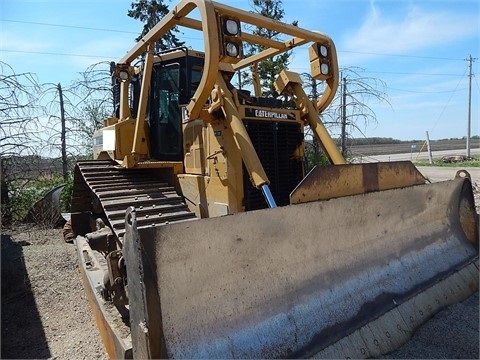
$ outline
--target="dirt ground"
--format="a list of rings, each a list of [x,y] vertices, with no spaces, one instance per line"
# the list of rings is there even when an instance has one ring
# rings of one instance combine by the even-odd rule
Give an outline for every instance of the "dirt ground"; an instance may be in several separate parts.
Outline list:
[[[11,233],[1,233],[1,359],[9,359],[108,359],[102,344],[83,290],[78,270],[74,246],[63,242],[61,229],[47,230],[25,228]]]

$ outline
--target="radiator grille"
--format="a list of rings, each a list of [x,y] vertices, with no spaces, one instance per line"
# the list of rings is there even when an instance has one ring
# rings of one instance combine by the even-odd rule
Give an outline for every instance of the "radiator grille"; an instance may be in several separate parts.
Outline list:
[[[303,137],[300,124],[293,122],[277,122],[248,120],[244,122],[245,126],[267,175],[271,183],[270,189],[275,200],[278,206],[284,206],[289,204],[289,194],[296,187],[303,177],[303,165],[301,159],[293,158],[293,154],[302,141]],[[249,179],[248,173],[244,167],[244,203],[247,211],[266,208],[267,204],[260,190],[253,187]]]

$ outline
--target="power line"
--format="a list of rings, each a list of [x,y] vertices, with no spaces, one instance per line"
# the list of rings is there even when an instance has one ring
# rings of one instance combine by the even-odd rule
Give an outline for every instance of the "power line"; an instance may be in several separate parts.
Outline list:
[[[459,74],[436,73],[418,73],[402,72],[398,72],[378,71],[370,71],[366,70],[365,73],[372,73],[387,74],[406,75],[416,75],[435,76],[448,76],[457,77],[464,76],[464,73],[463,75]]]
[[[63,53],[45,52],[27,51],[17,50],[1,49],[2,52],[20,53],[31,54],[46,55],[65,56],[82,57],[93,58],[97,58],[112,59],[112,57],[103,56],[99,55],[95,55],[75,54]]]
[[[5,49],[1,49],[2,52],[19,53],[32,54],[43,55],[66,56],[80,57],[91,58],[100,58],[110,60],[113,58],[116,58],[116,56],[112,56],[108,57],[108,56],[97,55],[75,54],[65,53],[49,52],[31,51],[15,50]],[[375,71],[364,70],[365,73],[381,74],[404,75],[409,75],[432,76],[440,76],[463,77],[465,74],[458,74],[436,73],[424,73],[402,72]],[[394,89],[396,90],[405,91],[409,90]],[[299,67],[295,69],[300,69]],[[305,70],[308,68],[304,68]]]
[[[408,72],[397,72],[381,71],[363,70],[362,68],[362,72],[366,73],[379,74],[383,74],[404,75],[412,75],[433,76],[444,76],[460,77],[465,75],[459,74],[435,73],[430,73]],[[295,67],[290,68],[293,70],[297,70],[306,71],[310,70],[309,68]]]
[[[101,31],[108,32],[125,33],[138,35],[138,33],[136,32],[112,29],[97,28],[78,26],[60,24],[56,24],[39,22],[24,21],[16,20],[0,19],[1,22],[9,22],[16,23],[29,24],[47,26],[59,27],[66,28],[70,28],[86,30]]]
[[[477,80],[477,76],[476,78],[475,74],[473,74],[473,78],[478,90],[480,91],[480,86]]]
[[[448,100],[442,109],[439,115],[432,128],[431,127],[431,132],[432,134],[434,130],[443,114],[445,110],[449,104],[455,92],[457,92],[459,86],[462,80],[462,77],[458,82],[454,90],[455,91],[452,91],[450,96]],[[462,76],[463,78],[465,75],[467,70],[466,68]]]
[[[18,20],[0,19],[0,22],[7,22],[27,24],[35,25],[48,26],[66,28],[70,28],[84,30],[98,31],[109,32],[120,33],[133,34],[138,36],[141,32],[135,32],[122,30],[110,29],[99,28],[89,27],[78,26],[59,24],[46,23],[40,22],[22,21]],[[184,39],[201,40],[204,38],[198,37],[187,37],[183,36]]]
[[[418,91],[402,89],[394,88],[387,86],[388,89],[398,91],[413,93],[427,94],[431,94],[450,93],[458,91],[456,90],[435,91]],[[457,89],[460,90],[464,90],[462,89]]]
[[[69,25],[27,21],[4,19],[0,19],[0,22],[7,22],[28,24],[46,26],[69,28],[87,30],[108,32],[123,33],[138,35],[138,32],[134,32],[122,30],[100,28],[88,27]],[[339,53],[348,53],[364,55],[386,56],[393,57],[416,58],[420,59],[437,60],[459,61],[463,61],[465,59],[453,58],[439,57],[397,54],[384,53],[370,52],[350,51],[346,50],[338,50]],[[200,40],[203,38],[191,38],[189,39],[195,39]]]
[[[344,50],[340,51],[340,50],[337,52],[350,53],[366,55],[386,56],[397,57],[417,58],[421,59],[440,60],[461,61],[465,59],[453,58],[436,57],[424,56],[411,55],[399,54],[377,53],[375,52],[366,52],[350,51]]]

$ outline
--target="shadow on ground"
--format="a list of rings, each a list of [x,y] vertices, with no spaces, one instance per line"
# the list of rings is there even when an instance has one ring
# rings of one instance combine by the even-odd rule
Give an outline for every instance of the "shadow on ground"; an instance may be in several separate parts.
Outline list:
[[[29,242],[24,242],[18,243],[13,241],[9,235],[1,234],[1,340],[1,359],[26,359],[30,358],[43,359],[50,358],[51,356],[47,343],[46,338],[31,288],[29,279],[24,261],[23,252],[23,246],[28,246]]]

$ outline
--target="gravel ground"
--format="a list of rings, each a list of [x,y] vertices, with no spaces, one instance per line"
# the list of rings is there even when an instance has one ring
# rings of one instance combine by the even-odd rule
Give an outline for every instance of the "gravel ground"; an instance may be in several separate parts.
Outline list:
[[[83,290],[77,266],[76,256],[73,245],[64,243],[62,239],[62,232],[59,228],[54,230],[25,229],[1,235],[1,291],[1,358],[29,359],[108,359],[102,344]]]
[[[465,301],[451,306],[436,314],[433,318],[418,329],[412,339],[406,344],[384,358],[397,359],[479,359],[479,293],[477,292]]]

